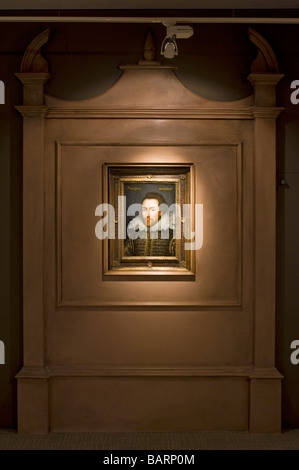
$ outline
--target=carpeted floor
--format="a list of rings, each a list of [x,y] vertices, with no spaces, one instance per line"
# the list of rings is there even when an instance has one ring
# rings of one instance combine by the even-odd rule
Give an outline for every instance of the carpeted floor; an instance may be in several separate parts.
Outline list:
[[[285,430],[280,434],[253,434],[238,431],[200,432],[169,433],[155,432],[125,433],[101,433],[97,432],[87,433],[68,433],[52,432],[46,435],[32,435],[18,434],[15,430],[1,429],[0,434],[0,450],[142,450],[146,451],[151,450],[273,450],[299,450],[299,429]]]

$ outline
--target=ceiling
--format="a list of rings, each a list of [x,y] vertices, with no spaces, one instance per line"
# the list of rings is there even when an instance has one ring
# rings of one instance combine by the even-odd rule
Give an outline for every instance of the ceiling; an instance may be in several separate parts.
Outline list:
[[[72,10],[81,9],[85,10],[92,9],[105,9],[109,10],[118,9],[211,9],[295,9],[299,8],[299,0],[182,0],[91,0],[0,0],[0,10],[39,10],[43,9],[52,10]]]

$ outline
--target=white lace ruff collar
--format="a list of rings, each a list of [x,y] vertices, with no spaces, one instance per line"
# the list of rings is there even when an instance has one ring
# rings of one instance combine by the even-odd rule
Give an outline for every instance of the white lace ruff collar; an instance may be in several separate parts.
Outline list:
[[[173,214],[171,213],[165,212],[167,213],[163,214],[159,221],[154,225],[150,227],[150,231],[173,230],[175,229],[175,220]],[[144,222],[142,216],[138,215],[138,216],[134,218],[129,222],[128,226],[128,230],[131,231],[147,231],[147,227]]]

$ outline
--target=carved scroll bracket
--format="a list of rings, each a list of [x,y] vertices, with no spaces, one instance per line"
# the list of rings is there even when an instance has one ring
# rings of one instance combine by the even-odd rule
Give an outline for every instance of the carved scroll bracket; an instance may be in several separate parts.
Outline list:
[[[39,34],[29,45],[26,50],[22,60],[20,73],[25,73],[32,72],[39,73],[48,73],[48,63],[44,58],[41,53],[41,47],[48,42],[50,35],[50,30],[46,28],[46,30]]]
[[[44,99],[44,85],[48,80],[50,76],[48,72],[48,64],[41,53],[42,46],[49,40],[50,34],[50,30],[48,29],[38,35],[29,45],[26,50],[22,60],[20,73],[16,74],[17,78],[23,83],[23,104],[28,106],[29,105],[36,106],[43,105]]]
[[[277,60],[273,50],[265,38],[252,28],[248,28],[248,36],[251,42],[255,45],[258,50],[257,56],[251,65],[251,74],[246,78],[250,81],[254,88],[254,96],[255,106],[268,107],[272,107],[276,105],[276,84],[282,79],[284,75],[279,73]]]

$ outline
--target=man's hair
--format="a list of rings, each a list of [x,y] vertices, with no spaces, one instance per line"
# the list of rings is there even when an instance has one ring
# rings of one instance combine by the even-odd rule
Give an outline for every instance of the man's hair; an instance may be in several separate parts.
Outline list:
[[[149,192],[143,197],[142,201],[142,205],[145,199],[154,199],[158,200],[159,206],[163,205],[163,204],[167,205],[165,199],[163,195],[157,192]],[[161,208],[163,209],[163,207]],[[163,210],[161,211],[163,212]]]

